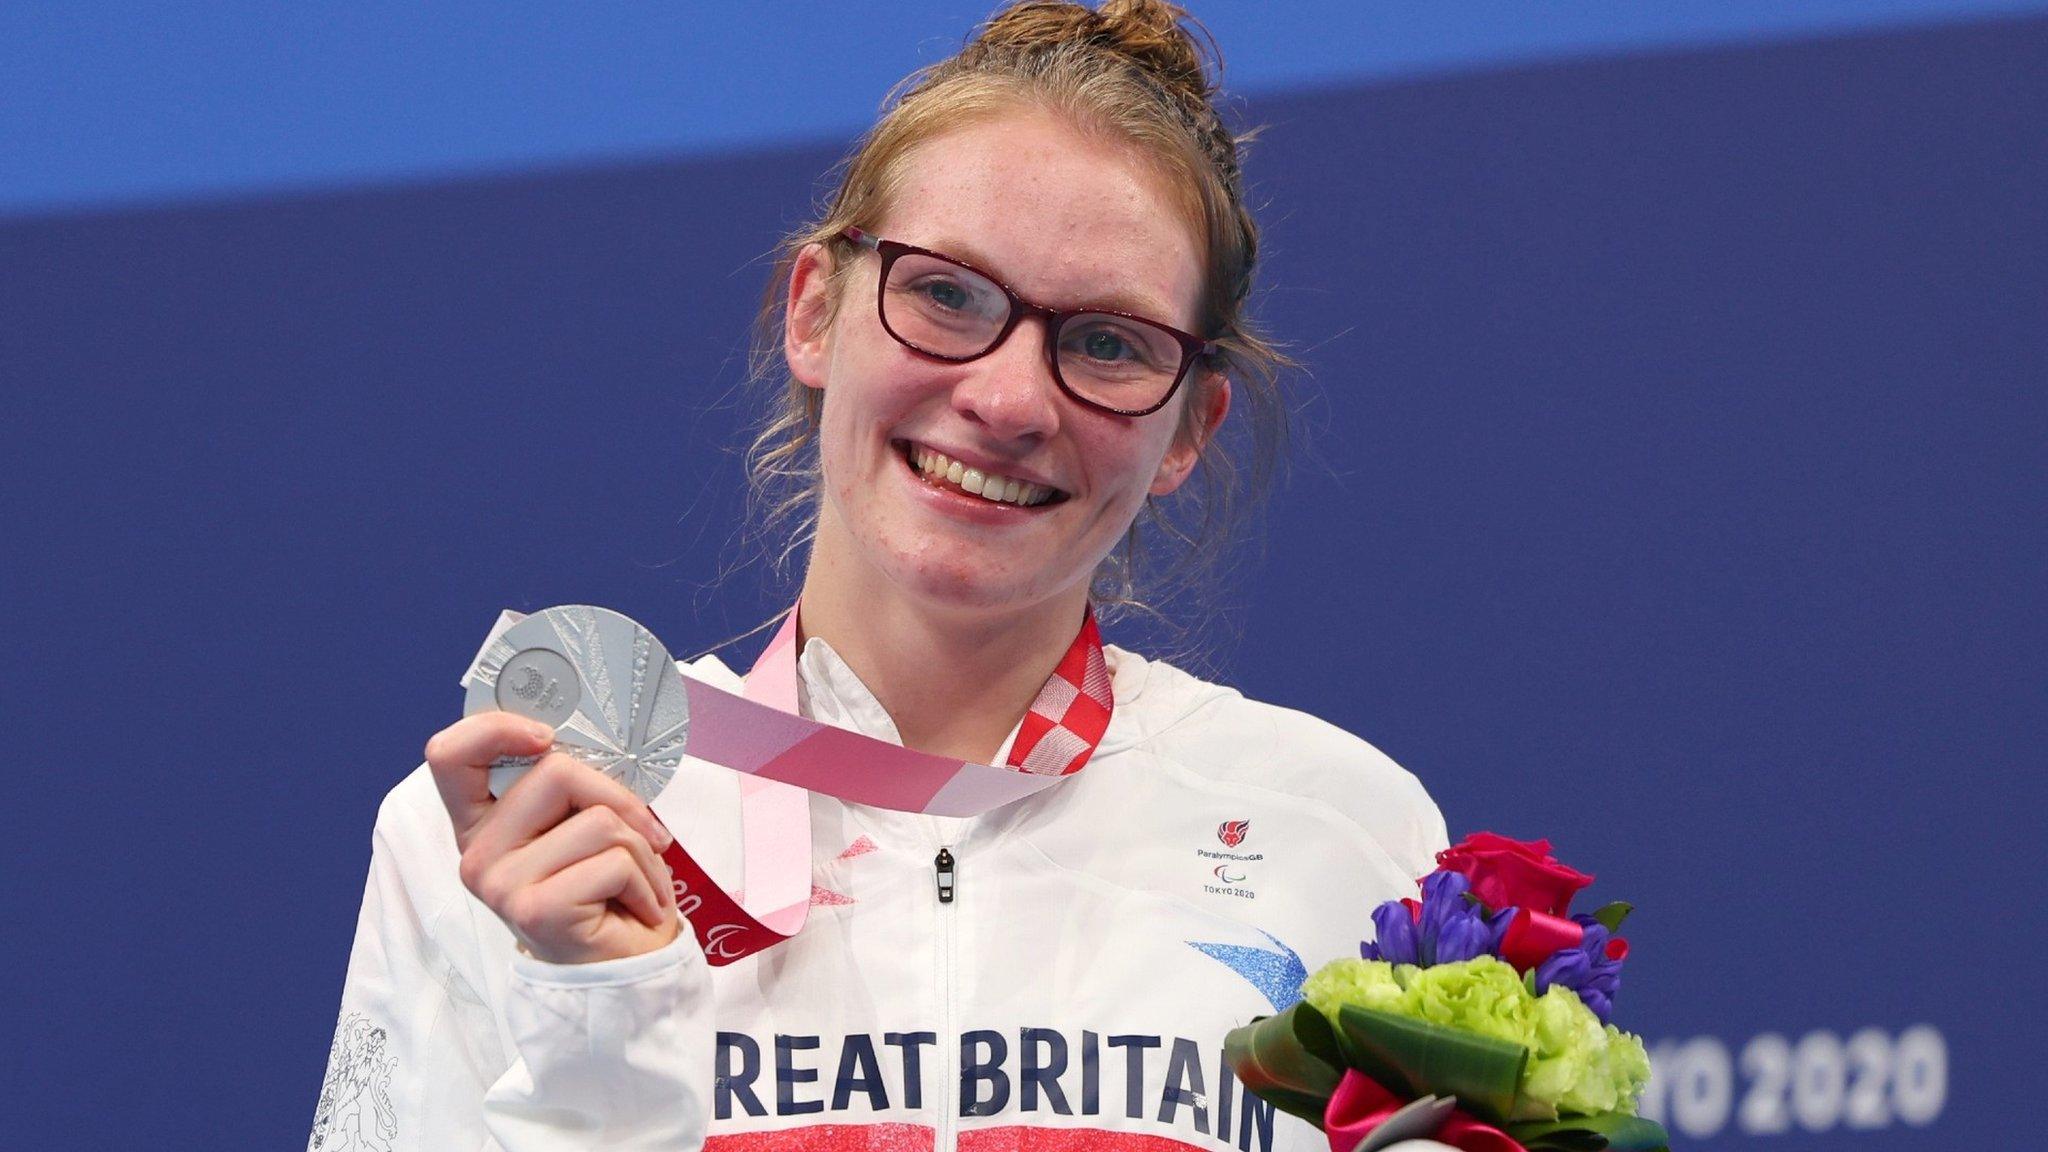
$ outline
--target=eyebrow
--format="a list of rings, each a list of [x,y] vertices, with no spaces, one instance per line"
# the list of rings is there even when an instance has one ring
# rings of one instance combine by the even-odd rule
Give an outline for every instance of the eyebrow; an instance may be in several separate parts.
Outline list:
[[[1118,292],[1092,297],[1070,306],[1064,310],[1098,310],[1124,313],[1165,323],[1177,328],[1183,326],[1176,320],[1164,318],[1173,316],[1173,310],[1159,300],[1137,297]],[[1016,287],[997,273],[996,264],[970,242],[949,237],[942,237],[931,243],[916,246],[957,259],[989,275],[1016,292]]]

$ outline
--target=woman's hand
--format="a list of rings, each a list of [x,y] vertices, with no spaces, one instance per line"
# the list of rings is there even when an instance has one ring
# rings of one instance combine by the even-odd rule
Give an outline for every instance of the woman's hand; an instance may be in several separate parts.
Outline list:
[[[432,736],[424,753],[453,824],[464,885],[508,925],[528,954],[553,963],[584,963],[641,954],[666,946],[680,931],[670,872],[657,854],[672,840],[648,807],[626,788],[563,752],[546,755],[499,800],[489,793],[488,766],[500,756],[538,755],[550,746],[554,732],[545,725],[506,711],[472,714]]]

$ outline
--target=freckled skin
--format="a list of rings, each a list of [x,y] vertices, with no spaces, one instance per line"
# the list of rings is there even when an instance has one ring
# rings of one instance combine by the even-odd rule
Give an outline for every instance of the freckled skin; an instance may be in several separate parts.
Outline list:
[[[897,343],[881,326],[873,303],[879,259],[860,254],[833,323],[809,341],[791,340],[789,361],[798,379],[826,394],[819,447],[826,483],[812,565],[938,607],[969,610],[1018,609],[1083,596],[1094,568],[1118,543],[1148,496],[1172,493],[1192,468],[1196,448],[1174,436],[1196,381],[1187,381],[1169,406],[1144,418],[1124,418],[1084,408],[1060,392],[1045,360],[1043,323],[1025,319],[998,350],[965,365],[930,360]],[[963,258],[997,275],[1028,300],[1062,308],[1122,299],[1130,309],[1186,330],[1195,329],[1202,273],[1198,235],[1163,177],[1119,146],[1085,134],[1047,113],[1020,111],[928,141],[907,157],[904,189],[873,233]],[[1066,502],[987,523],[954,514],[930,500],[891,443],[905,440],[976,455],[1004,472],[1048,482],[1068,494]],[[814,254],[798,267],[796,290],[800,302],[824,291]]]

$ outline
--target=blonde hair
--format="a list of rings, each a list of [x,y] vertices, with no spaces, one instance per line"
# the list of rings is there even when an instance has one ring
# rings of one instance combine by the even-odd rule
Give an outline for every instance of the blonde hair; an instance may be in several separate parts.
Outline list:
[[[849,227],[871,228],[882,218],[904,180],[903,160],[918,144],[1020,107],[1048,109],[1084,129],[1124,141],[1169,176],[1205,245],[1205,286],[1196,332],[1214,341],[1219,351],[1192,371],[1179,435],[1192,436],[1209,404],[1209,372],[1231,380],[1234,441],[1248,442],[1250,466],[1244,468],[1221,436],[1206,441],[1192,483],[1165,500],[1149,500],[1123,541],[1099,567],[1090,588],[1099,613],[1135,609],[1159,614],[1149,601],[1185,589],[1214,569],[1239,525],[1248,497],[1261,494],[1287,440],[1287,413],[1277,387],[1278,371],[1293,364],[1245,315],[1258,245],[1258,229],[1246,205],[1238,147],[1251,137],[1226,128],[1215,106],[1221,60],[1209,35],[1178,6],[1158,0],[1109,0],[1093,10],[1079,3],[1030,1],[1005,8],[979,27],[959,54],[910,75],[891,92],[881,118],[842,164],[839,187],[820,219],[786,236],[758,318],[752,377],[775,392],[747,458],[759,534],[782,536],[776,568],[811,540],[822,483],[816,446],[823,394],[790,378],[782,358],[788,280],[799,254],[810,245],[825,245],[835,257],[823,323],[831,323],[855,249],[841,234]]]

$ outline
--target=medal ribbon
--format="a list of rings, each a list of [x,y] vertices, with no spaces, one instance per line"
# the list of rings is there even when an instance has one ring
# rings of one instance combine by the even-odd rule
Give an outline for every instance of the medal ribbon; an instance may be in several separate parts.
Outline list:
[[[1113,708],[1110,680],[1092,610],[1022,721],[1005,767],[996,767],[934,756],[804,718],[798,713],[797,610],[795,606],[746,677],[743,698],[685,676],[690,720],[687,754],[741,772],[743,888],[728,893],[676,841],[661,855],[675,876],[674,898],[712,966],[724,965],[777,944],[800,932],[809,911],[811,868],[809,791],[897,811],[953,816],[977,815],[1037,792],[1084,768],[1106,730]]]

